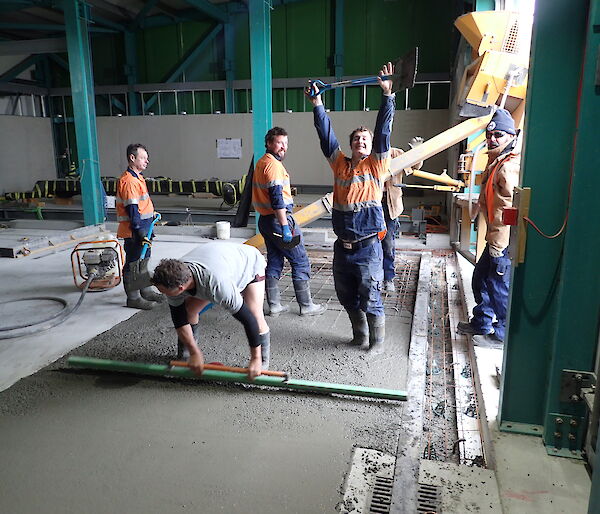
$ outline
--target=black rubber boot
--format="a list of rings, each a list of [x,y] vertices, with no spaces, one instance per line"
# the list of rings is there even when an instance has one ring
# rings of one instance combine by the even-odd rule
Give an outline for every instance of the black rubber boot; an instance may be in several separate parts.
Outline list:
[[[369,329],[369,352],[375,355],[378,355],[384,352],[385,330],[385,316],[375,316],[371,314],[367,314],[367,321]]]
[[[123,273],[123,283],[124,287],[127,297],[127,307],[140,309],[145,310],[151,310],[156,304],[155,302],[144,299],[141,295],[140,290],[133,290],[131,287],[131,273],[128,271]]]
[[[269,370],[270,360],[270,331],[259,335],[259,337],[261,344],[262,370]]]
[[[270,308],[266,314],[273,317],[277,317],[280,314],[289,310],[289,306],[281,304],[281,298],[278,279],[271,277],[266,277],[265,282],[265,287],[268,307]]]
[[[309,280],[295,280],[293,282],[296,298],[300,308],[300,316],[310,316],[322,314],[326,309],[326,305],[314,304],[312,301],[310,290]]]
[[[350,343],[352,345],[359,346],[366,351],[369,347],[369,328],[365,312],[359,310],[355,311],[347,311],[352,326],[353,338]]]

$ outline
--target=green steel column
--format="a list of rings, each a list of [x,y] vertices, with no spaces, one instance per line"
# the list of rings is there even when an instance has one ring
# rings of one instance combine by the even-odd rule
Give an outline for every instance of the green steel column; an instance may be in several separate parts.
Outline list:
[[[342,80],[344,73],[344,0],[335,0],[335,39],[334,62],[334,70],[336,81]],[[343,100],[344,88],[336,88],[334,91],[334,105],[335,111],[343,111]]]
[[[559,281],[555,336],[553,342],[554,359],[551,364],[549,385],[546,400],[546,419],[544,435],[545,445],[554,447],[555,420],[558,414],[566,421],[576,422],[567,430],[562,430],[561,447],[568,449],[571,445],[566,438],[570,433],[576,437],[572,445],[579,451],[584,433],[583,418],[586,408],[580,403],[561,403],[559,399],[562,369],[593,371],[600,323],[600,274],[598,270],[600,251],[600,226],[589,218],[594,217],[600,189],[600,153],[597,146],[598,132],[597,125],[600,112],[600,77],[597,73],[597,62],[600,46],[600,0],[592,0],[586,8],[586,2],[580,3],[581,19],[585,25],[581,27],[585,39],[582,46],[585,50],[582,68],[573,153],[573,180],[569,211],[569,218],[564,239],[563,259]]]
[[[264,0],[249,0],[249,9],[250,39],[251,61],[252,103],[253,117],[253,147],[255,162],[264,154],[264,135],[272,126],[272,82],[271,59],[271,41],[270,8],[269,3]]]
[[[96,117],[89,36],[88,32],[89,6],[81,3],[77,0],[62,0],[65,20],[72,96],[81,182],[83,211],[85,225],[95,225],[104,222],[104,212],[103,199],[100,179],[96,127]]]
[[[478,11],[491,11],[495,10],[496,6],[496,1],[494,0],[476,0],[475,5],[475,10]]]
[[[138,83],[138,70],[137,49],[136,36],[134,31],[128,30],[123,33],[124,40],[125,56],[126,61],[125,68],[125,73],[127,78],[127,82],[130,87]],[[133,91],[128,91],[128,99],[129,115],[140,115],[140,106],[139,95]]]
[[[224,25],[224,35],[225,73],[226,84],[225,97],[225,113],[236,113],[235,98],[235,92],[233,86],[233,82],[235,79],[235,62],[236,24],[239,19],[238,12],[238,8],[232,6],[232,4],[227,4],[228,21]]]
[[[225,100],[225,113],[235,113],[233,82],[235,78],[234,61],[235,63],[235,33],[234,16],[230,14],[228,22],[224,24],[224,35],[225,57],[225,77],[226,81]]]
[[[597,270],[600,241],[598,226],[592,220],[600,184],[600,164],[594,130],[600,106],[594,81],[598,44],[598,0],[589,3],[555,0],[551,2],[539,2],[535,15],[528,96],[526,107],[525,144],[522,165],[522,185],[532,188],[530,218],[548,234],[556,233],[569,211],[567,230],[555,239],[542,238],[529,226],[525,262],[513,271],[512,289],[499,415],[500,429],[540,435],[544,432],[546,445],[554,447],[555,420],[560,416],[565,425],[558,446],[568,453],[577,445],[567,437],[571,431],[569,420],[577,422],[581,407],[559,402],[561,369],[592,370],[598,327],[600,276]],[[571,171],[573,173],[572,196],[568,198]],[[577,428],[572,431],[580,439],[581,431]],[[588,28],[588,7],[592,15]]]

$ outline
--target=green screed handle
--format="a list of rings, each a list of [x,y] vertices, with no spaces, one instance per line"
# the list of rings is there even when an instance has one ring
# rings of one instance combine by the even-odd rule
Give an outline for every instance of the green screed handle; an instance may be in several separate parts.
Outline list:
[[[252,382],[246,374],[212,370],[205,370],[200,376],[195,374],[191,369],[182,367],[172,367],[165,365],[118,361],[94,358],[71,356],[68,360],[69,367],[133,373],[145,375],[175,377],[226,382],[233,382],[268,386],[309,392],[326,393],[334,393],[353,396],[406,401],[407,395],[406,391],[346,385],[332,383],[318,382],[290,379],[286,381],[282,377],[258,376]]]

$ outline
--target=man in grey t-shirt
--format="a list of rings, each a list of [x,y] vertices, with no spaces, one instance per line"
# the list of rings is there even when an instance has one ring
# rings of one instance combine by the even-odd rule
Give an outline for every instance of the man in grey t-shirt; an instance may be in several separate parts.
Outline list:
[[[178,336],[178,358],[188,358],[189,367],[198,374],[202,373],[204,366],[203,355],[196,342],[196,336],[200,312],[210,303],[221,305],[243,324],[247,335],[251,354],[248,370],[249,377],[253,378],[260,375],[262,369],[268,369],[270,348],[270,331],[263,314],[264,284],[266,262],[261,253],[254,247],[244,244],[215,242],[200,245],[180,259],[163,259],[155,269],[152,282],[160,291],[166,295],[174,325]]]

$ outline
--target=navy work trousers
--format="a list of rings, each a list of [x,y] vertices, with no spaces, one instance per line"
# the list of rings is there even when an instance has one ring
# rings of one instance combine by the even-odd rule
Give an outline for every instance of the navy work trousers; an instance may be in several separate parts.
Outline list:
[[[342,306],[348,311],[355,311],[360,310],[375,316],[384,316],[384,310],[381,295],[381,286],[383,279],[383,255],[381,243],[377,241],[372,244],[353,251],[346,251],[338,239],[334,245],[334,256],[333,265],[334,283],[337,296]]]
[[[142,247],[142,243],[139,238],[135,236],[131,238],[125,238],[124,241],[125,262],[123,268],[123,272],[125,273],[129,271],[130,263],[139,260],[141,255]],[[151,256],[151,246],[146,250],[145,259],[149,259]]]
[[[297,227],[292,215],[288,212],[287,216],[288,224],[293,235],[300,235],[301,239],[299,244],[293,248],[289,249],[285,249],[280,246],[281,242],[281,238],[273,235],[273,233],[282,234],[282,228],[275,215],[261,215],[258,222],[259,230],[265,241],[267,252],[267,265],[265,273],[266,277],[280,279],[283,268],[285,259],[289,261],[292,271],[292,281],[296,280],[305,281],[310,279],[310,265],[304,244],[301,229]]]
[[[491,332],[493,327],[496,337],[500,340],[504,340],[505,333],[511,269],[511,262],[505,249],[501,257],[490,257],[488,244],[475,266],[472,281],[472,288],[476,305],[473,311],[473,317],[470,322],[475,328],[480,329],[484,332]]]

